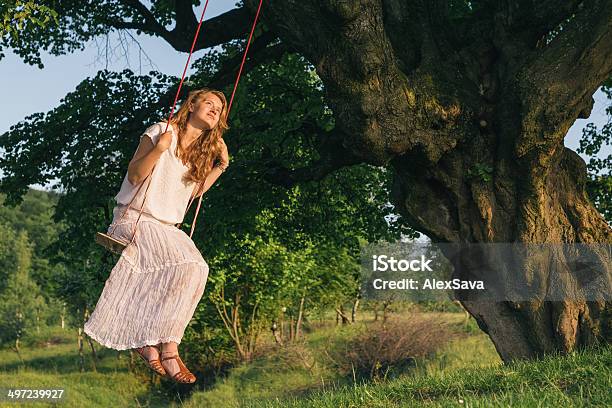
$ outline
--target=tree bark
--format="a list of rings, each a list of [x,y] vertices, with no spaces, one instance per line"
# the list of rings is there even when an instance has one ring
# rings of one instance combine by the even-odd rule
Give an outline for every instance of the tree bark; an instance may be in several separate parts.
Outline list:
[[[295,334],[296,339],[299,339],[301,335],[301,330],[303,318],[303,312],[305,297],[303,294],[300,300],[300,303],[298,311],[298,315],[296,323]]]
[[[18,335],[17,338],[15,340],[15,351],[22,365],[24,364],[24,361],[21,355],[20,348],[20,338]]]
[[[280,331],[279,333],[278,327],[276,323],[276,321],[273,321],[271,328],[272,334],[276,343],[277,344],[281,346],[283,345],[282,333]]]
[[[383,311],[382,322],[383,326],[387,321],[389,316],[389,314],[392,310],[391,311],[391,306],[392,302],[389,300],[384,300],[383,303]]]
[[[342,323],[343,326],[351,323],[350,319],[346,315],[344,311],[344,306],[341,304],[340,306],[336,308],[337,317],[336,321],[338,324],[338,315],[341,319]]]
[[[82,327],[78,326],[77,340],[78,344],[79,364],[79,368],[80,372],[84,372],[85,370],[85,365],[83,349],[83,336]]]
[[[65,321],[66,309],[66,305],[63,301],[62,303],[62,307],[61,312],[60,318],[61,316],[61,328],[64,329],[65,329]]]
[[[97,372],[97,366],[98,356],[93,343],[92,339],[88,336],[87,335],[87,340],[89,345],[91,349],[92,355],[92,363],[93,371],[96,372]]]
[[[357,310],[359,305],[361,295],[359,293],[355,298],[353,302],[353,305],[351,313],[351,323],[355,323],[356,319]]]

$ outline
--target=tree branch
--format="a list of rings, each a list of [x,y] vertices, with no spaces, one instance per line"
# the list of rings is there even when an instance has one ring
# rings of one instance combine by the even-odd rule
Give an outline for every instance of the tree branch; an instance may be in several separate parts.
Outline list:
[[[602,83],[609,77],[612,70],[612,0],[593,0],[582,2],[574,16],[561,27],[559,33],[541,50],[534,52],[523,73],[528,82],[524,85],[537,87],[539,95],[543,95],[555,106],[562,106],[566,112],[570,109],[576,109],[574,119],[584,110],[584,105],[592,102],[591,96]],[[538,103],[547,103],[541,99]]]
[[[133,21],[111,20],[107,20],[106,23],[110,26],[119,30],[124,29],[131,29],[145,31],[150,31],[148,26],[142,23],[137,22]]]
[[[145,21],[135,21],[107,20],[109,26],[119,29],[135,29],[151,35],[160,36],[177,51],[189,52],[197,27],[197,20],[190,2],[175,0],[175,12],[176,26],[170,31],[160,24],[150,10],[138,0],[121,0],[121,3],[128,7]],[[194,51],[219,45],[243,36],[249,31],[252,14],[246,7],[234,9],[213,18],[204,21],[195,46]]]
[[[243,72],[247,72],[257,65],[273,60],[278,60],[288,49],[285,44],[281,43],[269,47],[267,46],[276,40],[276,35],[270,32],[266,32],[255,39],[250,48],[248,57]],[[220,88],[233,82],[238,70],[244,54],[240,52],[233,57],[225,61],[211,80],[208,86]]]
[[[233,9],[223,14],[203,22],[203,29],[205,28],[205,33],[198,38],[195,49],[202,49],[212,47],[244,36],[250,31],[250,24],[254,16],[247,8],[241,8]]]
[[[288,188],[300,182],[313,181],[318,181],[337,170],[344,167],[358,164],[364,161],[353,154],[343,146],[342,142],[344,135],[336,129],[330,132],[322,132],[313,123],[306,122],[301,129],[304,133],[314,133],[319,141],[316,146],[320,156],[320,158],[308,166],[292,170],[285,167],[276,160],[270,158],[271,153],[267,148],[263,153],[262,158],[266,163],[268,170],[264,177],[268,182]]]
[[[525,6],[516,13],[511,10],[506,10],[506,18],[514,23],[514,32],[524,32],[528,37],[530,45],[534,45],[552,31],[560,24],[575,13],[583,0],[569,0],[560,2],[556,0],[542,0],[544,1],[527,2],[528,6]],[[516,7],[520,8],[522,4],[518,2],[507,2],[508,9],[512,7]]]
[[[184,31],[188,31],[184,28],[194,29],[198,23],[198,19],[196,17],[193,10],[193,6],[191,1],[179,0],[175,0],[174,5],[176,25],[177,29],[179,26]]]
[[[130,8],[143,18],[145,23],[144,26],[149,30],[159,35],[163,36],[169,32],[160,24],[152,13],[145,5],[141,3],[137,0],[121,0],[121,3]]]

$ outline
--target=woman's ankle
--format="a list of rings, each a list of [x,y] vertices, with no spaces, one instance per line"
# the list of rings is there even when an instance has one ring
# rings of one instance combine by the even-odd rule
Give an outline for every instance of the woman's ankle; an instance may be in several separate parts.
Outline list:
[[[163,351],[161,352],[161,356],[166,357],[177,355],[179,354],[178,350],[172,350],[168,351]]]
[[[168,352],[178,353],[178,344],[177,344],[173,342],[168,342],[170,343],[162,343],[160,349],[163,352],[161,353]]]

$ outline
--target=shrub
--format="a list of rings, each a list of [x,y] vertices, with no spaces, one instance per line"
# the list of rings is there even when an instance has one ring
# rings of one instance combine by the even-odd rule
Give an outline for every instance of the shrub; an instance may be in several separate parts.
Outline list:
[[[377,379],[397,376],[414,365],[416,358],[430,355],[452,340],[465,335],[453,329],[451,324],[437,321],[431,318],[415,315],[411,320],[401,320],[397,318],[389,319],[386,324],[374,323],[365,331],[346,343],[345,349],[337,359],[341,372],[345,375],[353,375],[353,369],[355,377],[377,380]]]

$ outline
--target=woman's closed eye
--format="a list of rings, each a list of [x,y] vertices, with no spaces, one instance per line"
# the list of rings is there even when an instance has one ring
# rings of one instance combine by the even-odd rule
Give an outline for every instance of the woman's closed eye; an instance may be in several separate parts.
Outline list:
[[[217,107],[215,107],[213,103],[209,101],[205,101],[205,104],[215,115],[220,114],[221,110],[221,108]]]

